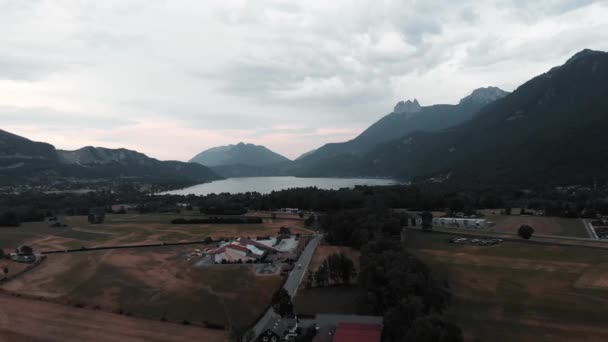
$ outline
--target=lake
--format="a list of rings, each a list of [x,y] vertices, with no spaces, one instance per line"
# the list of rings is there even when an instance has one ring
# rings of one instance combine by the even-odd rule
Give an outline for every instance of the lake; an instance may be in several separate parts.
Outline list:
[[[343,178],[302,178],[289,176],[287,177],[254,177],[232,178],[197,185],[183,189],[176,190],[165,192],[164,194],[186,195],[190,194],[199,195],[205,195],[213,193],[237,193],[252,192],[267,193],[292,188],[297,188],[316,187],[320,189],[330,189],[351,188],[358,185],[381,186],[399,184],[397,181],[388,179]]]

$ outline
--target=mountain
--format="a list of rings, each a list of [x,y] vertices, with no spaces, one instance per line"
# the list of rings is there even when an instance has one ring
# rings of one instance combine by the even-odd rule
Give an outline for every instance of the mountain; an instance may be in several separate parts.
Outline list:
[[[198,164],[173,161],[161,161],[148,157],[141,153],[124,149],[111,149],[96,147],[85,147],[75,151],[56,150],[51,144],[34,142],[25,138],[0,130],[0,184],[35,183],[45,183],[69,179],[89,180],[94,179],[130,179],[148,182],[168,182],[191,183],[204,182],[222,178],[206,167]]]
[[[608,97],[608,53],[599,51],[583,50],[572,57],[564,64],[534,78],[520,86],[512,93],[484,107],[472,120],[438,132],[416,132],[376,147],[361,159],[351,161],[344,169],[353,170],[360,174],[389,176],[438,182],[449,182],[465,186],[521,186],[575,184],[590,183],[594,180],[608,181]]]
[[[421,106],[417,100],[401,101],[395,105],[393,112],[385,116],[368,128],[354,139],[343,143],[326,144],[312,153],[300,156],[293,167],[295,173],[301,175],[331,175],[336,172],[328,166],[336,164],[336,156],[341,161],[361,157],[378,145],[401,137],[415,131],[434,131],[444,129],[471,119],[484,106],[505,96],[510,93],[495,87],[475,89],[471,94],[464,98],[457,105],[442,104],[427,106]]]
[[[263,146],[250,144],[246,144],[242,142],[240,144],[216,147],[204,151],[193,157],[190,161],[210,167],[219,174],[225,177],[269,176],[275,175],[279,175],[282,168],[291,162],[288,158],[274,152]]]

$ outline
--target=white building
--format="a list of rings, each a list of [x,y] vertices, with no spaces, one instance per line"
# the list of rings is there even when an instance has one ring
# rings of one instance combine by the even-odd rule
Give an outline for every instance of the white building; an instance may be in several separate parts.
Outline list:
[[[492,226],[493,223],[486,219],[478,218],[457,218],[439,217],[437,218],[433,218],[433,226],[437,227],[446,228],[454,228],[477,229],[486,229]]]

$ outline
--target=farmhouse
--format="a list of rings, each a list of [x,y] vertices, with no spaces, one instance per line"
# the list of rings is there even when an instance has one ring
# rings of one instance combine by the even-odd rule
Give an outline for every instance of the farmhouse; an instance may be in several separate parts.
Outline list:
[[[267,254],[276,252],[277,250],[256,241],[248,239],[239,238],[239,239],[222,245],[218,248],[207,251],[207,254],[212,255],[214,263],[231,262],[254,262],[263,259]]]
[[[493,223],[485,219],[479,218],[464,218],[442,217],[433,218],[433,226],[437,227],[448,228],[455,228],[478,229],[482,229],[489,228]]]

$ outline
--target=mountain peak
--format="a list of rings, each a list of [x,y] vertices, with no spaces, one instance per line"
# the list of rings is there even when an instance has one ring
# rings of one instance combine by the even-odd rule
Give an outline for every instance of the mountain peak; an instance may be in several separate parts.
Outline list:
[[[604,54],[605,52],[594,50],[588,49],[584,49],[577,53],[567,60],[565,64],[569,64],[583,58],[591,56]]]
[[[472,103],[479,105],[484,105],[490,103],[506,96],[510,93],[497,87],[489,86],[475,89],[471,94],[467,96],[460,100],[460,104]]]
[[[414,113],[418,112],[422,109],[417,99],[412,100],[414,101],[409,100],[405,101],[401,101],[396,104],[393,111],[395,113]]]
[[[276,164],[290,161],[285,157],[278,154],[261,145],[257,145],[241,142],[234,145],[221,146],[208,149],[198,154],[189,161],[196,162],[210,167],[232,165],[242,165],[259,166]]]

